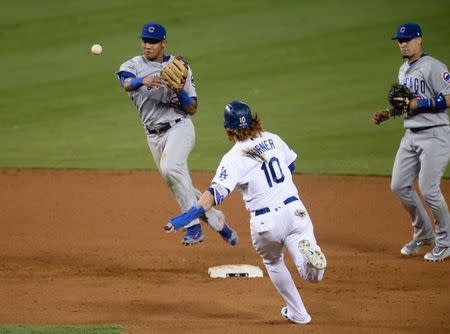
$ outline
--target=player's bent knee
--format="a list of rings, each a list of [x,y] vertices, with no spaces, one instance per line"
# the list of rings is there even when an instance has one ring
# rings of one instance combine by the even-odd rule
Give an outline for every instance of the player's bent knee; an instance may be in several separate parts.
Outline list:
[[[412,194],[413,189],[412,188],[411,186],[406,186],[402,184],[396,183],[392,182],[394,183],[391,183],[391,190],[395,195],[401,199],[404,198],[409,198]]]
[[[392,182],[390,186],[391,190],[394,194],[399,194],[403,192],[405,188],[404,186],[398,183],[396,183]]]

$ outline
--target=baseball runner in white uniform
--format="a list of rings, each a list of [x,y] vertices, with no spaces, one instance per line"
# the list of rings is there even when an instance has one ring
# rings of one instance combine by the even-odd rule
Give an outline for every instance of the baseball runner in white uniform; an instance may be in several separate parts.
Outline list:
[[[423,246],[435,243],[435,247],[432,251],[425,254],[424,259],[428,261],[441,261],[450,256],[450,221],[448,207],[440,188],[440,180],[447,167],[450,157],[450,133],[449,120],[446,110],[450,102],[450,76],[447,66],[436,59],[424,53],[422,49],[422,32],[420,26],[414,23],[407,23],[399,26],[393,39],[397,40],[401,54],[406,61],[400,68],[398,77],[399,83],[409,88],[416,96],[410,103],[409,110],[404,119],[405,132],[400,144],[395,160],[392,173],[391,189],[399,199],[411,217],[413,230],[413,239],[401,249],[401,254],[407,256],[415,255]],[[418,178],[419,187],[424,199],[432,214],[435,224],[434,233],[430,219],[414,188],[414,181]],[[390,117],[387,111],[378,111],[373,114],[372,119],[374,123],[379,124]]]
[[[169,62],[173,61],[174,56],[164,54],[164,50],[167,44],[165,27],[156,23],[148,23],[143,26],[140,37],[143,54],[135,57],[123,63],[117,73],[121,86],[125,89],[138,112],[146,134],[149,147],[159,171],[170,188],[182,210],[186,210],[195,204],[201,192],[193,187],[188,168],[187,160],[195,141],[195,129],[190,117],[197,111],[197,96],[192,71],[190,67],[189,68],[183,90],[176,93],[167,86],[167,82],[160,76],[161,71]],[[187,225],[187,231],[181,242],[185,245],[197,244],[203,240],[202,228],[198,219]],[[223,213],[217,209],[208,210],[202,218],[207,220],[213,229],[220,233],[226,226]],[[237,235],[232,241],[237,242]]]
[[[284,262],[283,249],[286,247],[296,266],[301,277],[307,281],[318,282],[322,280],[326,263],[326,259],[316,242],[311,221],[306,209],[300,199],[291,174],[295,168],[294,161],[297,156],[278,135],[263,131],[258,116],[252,114],[248,105],[240,101],[234,101],[226,105],[224,112],[224,123],[229,139],[236,144],[222,159],[210,187],[190,210],[171,219],[164,229],[169,232],[175,231],[203,214],[203,212],[220,203],[235,189],[242,193],[246,207],[250,214],[250,229],[253,246],[261,257],[273,283],[287,304],[281,311],[284,319],[301,324],[307,324],[312,320],[304,305],[294,282]]]

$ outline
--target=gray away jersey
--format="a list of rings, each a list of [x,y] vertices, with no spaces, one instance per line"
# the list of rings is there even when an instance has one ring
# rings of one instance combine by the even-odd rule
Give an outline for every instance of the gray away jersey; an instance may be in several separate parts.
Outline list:
[[[405,85],[420,98],[432,98],[439,94],[450,95],[450,76],[446,65],[431,56],[424,55],[410,65],[407,61],[399,68],[399,83]],[[449,118],[447,112],[433,113],[428,112],[415,115],[406,115],[404,122],[404,128],[413,128],[431,126],[445,124],[449,124]]]
[[[155,128],[158,124],[170,122],[181,117],[186,117],[185,112],[181,110],[178,104],[178,99],[175,93],[169,88],[165,86],[157,88],[149,88],[142,86],[138,89],[133,91],[127,92],[130,98],[138,110],[142,124],[151,128]],[[119,71],[117,72],[118,76],[122,72],[129,72],[137,77],[154,76],[159,75],[164,66],[174,58],[174,56],[166,57],[162,63],[150,61],[143,56],[137,56],[122,64]],[[190,97],[196,97],[196,91],[191,68],[189,66],[188,75],[184,89]]]

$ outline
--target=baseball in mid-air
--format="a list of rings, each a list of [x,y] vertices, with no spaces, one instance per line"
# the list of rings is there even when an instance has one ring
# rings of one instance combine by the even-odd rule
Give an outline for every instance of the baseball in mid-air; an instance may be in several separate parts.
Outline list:
[[[92,44],[91,50],[92,54],[96,55],[100,55],[102,52],[102,46],[99,44],[94,44],[93,46]]]

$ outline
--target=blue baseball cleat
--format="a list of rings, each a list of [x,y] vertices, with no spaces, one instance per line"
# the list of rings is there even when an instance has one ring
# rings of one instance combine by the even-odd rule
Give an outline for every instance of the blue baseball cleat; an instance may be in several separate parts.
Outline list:
[[[202,228],[200,224],[198,224],[188,228],[185,235],[182,239],[182,244],[186,246],[193,245],[199,243],[203,241],[203,237]]]
[[[218,232],[225,241],[232,246],[234,246],[236,245],[238,241],[238,237],[236,232],[230,227],[226,224],[224,224],[224,226],[222,230]]]

